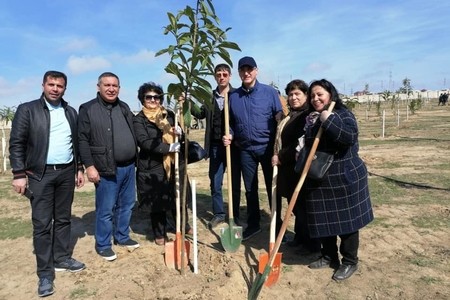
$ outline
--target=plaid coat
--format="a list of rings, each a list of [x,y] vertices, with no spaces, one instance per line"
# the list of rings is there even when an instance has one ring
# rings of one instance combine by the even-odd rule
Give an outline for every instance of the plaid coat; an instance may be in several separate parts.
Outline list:
[[[359,150],[357,121],[352,113],[344,107],[336,109],[323,124],[319,120],[312,126],[305,129],[306,145],[311,146],[320,126],[324,127],[318,150],[335,153],[334,160],[326,176],[322,181],[306,180],[303,187],[306,197],[308,229],[312,238],[335,236],[355,232],[372,221],[374,217],[369,194],[367,169],[364,163],[358,155]]]

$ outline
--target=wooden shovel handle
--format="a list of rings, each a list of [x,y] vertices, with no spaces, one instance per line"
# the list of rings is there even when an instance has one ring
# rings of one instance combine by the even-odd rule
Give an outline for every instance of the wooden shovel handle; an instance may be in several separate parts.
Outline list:
[[[277,207],[277,186],[278,166],[276,165],[274,166],[273,166],[272,187],[271,208],[271,216],[270,231],[270,235],[269,239],[270,247],[268,248],[273,248],[274,242],[275,242],[276,232]],[[269,249],[269,252],[272,252],[272,249]]]
[[[174,156],[175,176],[175,188],[176,204],[175,202],[176,208],[176,232],[180,232],[181,225],[179,224],[181,223],[180,216],[180,191],[179,170],[179,153],[175,152]],[[174,126],[176,127],[178,123],[178,110],[176,110],[175,113],[174,122]],[[178,135],[176,133],[175,136],[175,143],[179,141]]]
[[[273,166],[272,184],[271,211],[270,235],[269,238],[269,253],[272,252],[275,243],[276,231],[277,209],[277,187],[278,165]],[[277,154],[281,145],[281,136],[283,129],[290,117],[287,117],[280,122],[277,129],[275,142],[274,149],[274,154]]]
[[[231,148],[230,150],[231,145],[227,145],[225,148],[226,152],[226,161],[227,167],[226,165],[227,171],[227,185],[228,203],[228,207],[229,219],[234,220],[233,211],[232,188],[232,182],[231,159]],[[224,102],[224,111],[225,131],[225,135],[228,137],[230,133],[229,120],[229,108],[228,93],[225,93]]]

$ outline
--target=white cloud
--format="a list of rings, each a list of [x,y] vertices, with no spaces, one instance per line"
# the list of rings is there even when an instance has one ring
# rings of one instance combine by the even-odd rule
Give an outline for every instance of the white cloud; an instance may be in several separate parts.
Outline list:
[[[96,47],[97,43],[95,39],[90,37],[85,37],[87,38],[74,38],[67,41],[65,43],[61,48],[62,51],[65,51],[70,52],[83,50],[90,49]]]
[[[98,70],[108,68],[110,68],[112,64],[105,58],[101,56],[92,57],[90,56],[84,56],[80,57],[74,56],[70,56],[67,63],[67,67],[72,74],[78,74],[90,71]]]
[[[155,52],[151,51],[147,49],[142,49],[136,53],[125,55],[121,53],[116,53],[109,55],[111,61],[124,64],[130,64],[137,65],[148,64],[154,61],[155,61]]]
[[[126,63],[134,63],[136,64],[147,63],[151,62],[155,60],[155,52],[146,49],[142,49],[144,50],[141,50],[137,53],[127,56],[125,56],[121,57],[121,60]]]
[[[33,77],[21,78],[16,81],[10,81],[0,76],[0,107],[7,106],[7,107],[16,106],[21,103],[35,99],[39,97],[42,90],[41,83],[42,85],[42,78],[37,76]]]
[[[331,66],[329,64],[323,63],[322,63],[315,62],[308,64],[305,69],[306,72],[322,72],[327,70],[330,69]]]

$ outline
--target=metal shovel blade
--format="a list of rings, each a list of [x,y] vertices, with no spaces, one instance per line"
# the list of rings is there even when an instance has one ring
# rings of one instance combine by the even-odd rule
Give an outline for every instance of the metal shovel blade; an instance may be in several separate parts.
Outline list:
[[[265,286],[269,287],[276,283],[280,277],[281,269],[282,253],[276,253],[276,255],[274,261],[267,278],[264,284]],[[268,263],[270,258],[270,254],[269,253],[265,253],[260,255],[259,260],[258,270],[260,274],[263,274]]]
[[[171,269],[175,269],[176,256],[175,245],[175,241],[169,241],[165,243],[165,258],[164,256],[166,266]]]
[[[179,241],[175,243],[176,247],[176,255],[177,253],[176,264],[177,270],[181,270],[182,266],[182,258],[181,260],[182,251],[181,246],[182,248],[181,238]],[[190,242],[186,240],[184,243],[184,267],[187,267],[189,262],[190,248]]]
[[[230,218],[229,222],[229,226],[221,229],[221,233],[220,237],[221,239],[221,243],[225,251],[233,253],[237,251],[242,241],[242,227],[240,226],[235,225],[234,220]]]
[[[175,269],[181,269],[181,233],[177,233],[175,241],[170,241],[165,243],[165,263],[168,268]],[[184,262],[185,266],[187,266],[189,261],[190,249],[190,245],[189,241],[185,241]]]

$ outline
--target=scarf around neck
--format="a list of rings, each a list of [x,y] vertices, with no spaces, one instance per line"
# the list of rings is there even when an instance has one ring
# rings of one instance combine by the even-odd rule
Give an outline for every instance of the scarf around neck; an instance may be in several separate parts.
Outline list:
[[[162,142],[165,143],[170,144],[175,142],[175,138],[172,131],[172,127],[169,122],[167,118],[168,112],[164,107],[160,106],[160,107],[154,109],[150,109],[143,107],[142,111],[148,120],[156,125],[162,132]],[[171,171],[171,165],[174,163],[175,157],[174,153],[169,153],[164,155],[163,156],[163,164],[165,172],[167,179],[170,179]]]

